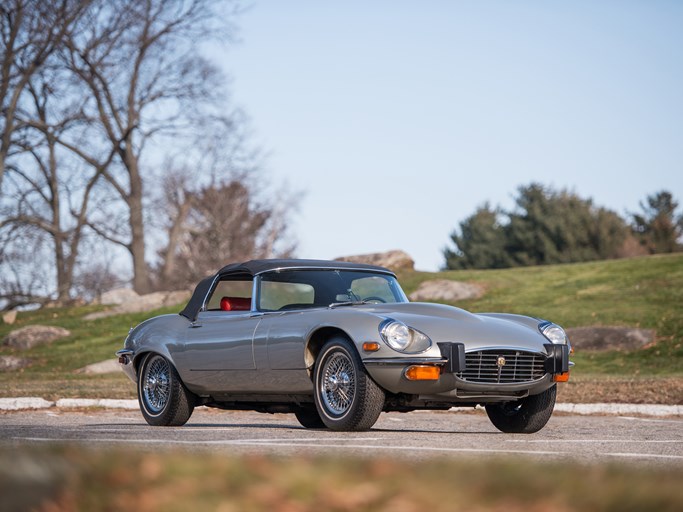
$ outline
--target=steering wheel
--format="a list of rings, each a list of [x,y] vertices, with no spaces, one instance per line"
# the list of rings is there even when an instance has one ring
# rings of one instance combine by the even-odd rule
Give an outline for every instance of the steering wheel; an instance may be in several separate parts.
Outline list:
[[[379,303],[386,303],[387,301],[380,297],[374,296],[369,296],[371,297],[367,297],[364,299],[363,300],[368,302],[372,301],[375,301]]]

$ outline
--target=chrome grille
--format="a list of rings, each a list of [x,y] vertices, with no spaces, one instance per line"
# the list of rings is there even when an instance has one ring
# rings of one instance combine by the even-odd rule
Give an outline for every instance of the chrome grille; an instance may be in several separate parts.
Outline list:
[[[459,378],[469,382],[486,383],[518,383],[535,381],[543,377],[546,372],[544,366],[545,356],[537,353],[509,350],[484,350],[466,353],[466,370],[455,374]]]

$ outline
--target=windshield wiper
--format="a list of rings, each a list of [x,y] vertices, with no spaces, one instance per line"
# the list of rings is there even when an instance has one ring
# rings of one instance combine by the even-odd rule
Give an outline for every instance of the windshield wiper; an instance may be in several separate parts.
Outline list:
[[[343,306],[348,306],[361,305],[368,304],[371,302],[367,300],[360,300],[358,301],[354,301],[338,302],[329,304],[328,308],[333,308]]]

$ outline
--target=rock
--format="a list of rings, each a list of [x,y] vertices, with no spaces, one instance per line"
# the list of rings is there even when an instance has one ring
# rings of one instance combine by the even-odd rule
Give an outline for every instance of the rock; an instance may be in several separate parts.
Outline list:
[[[132,289],[128,288],[118,288],[103,293],[100,297],[99,303],[105,305],[119,305],[138,300],[140,296]]]
[[[31,361],[30,359],[15,357],[17,356],[0,356],[0,372],[14,371],[19,369],[24,368],[30,365]]]
[[[414,270],[414,261],[406,252],[399,250],[392,250],[387,252],[339,257],[334,261],[339,261],[359,263],[375,265],[385,267],[393,271],[410,270]]]
[[[121,371],[121,367],[116,359],[108,359],[106,360],[88,365],[75,371],[75,373],[79,373],[96,375],[101,374],[117,373]]]
[[[643,348],[653,342],[655,338],[655,330],[625,327],[617,327],[601,326],[599,327],[588,327],[570,328],[566,330],[568,336],[573,347],[577,350],[591,350],[595,351],[618,350],[635,350]]]
[[[480,284],[460,282],[449,280],[430,280],[421,283],[417,290],[409,295],[410,301],[456,302],[461,300],[476,299],[481,297],[484,293],[485,289]]]
[[[109,310],[92,313],[85,316],[84,320],[93,320],[121,314],[150,311],[164,307],[177,305],[188,301],[191,295],[191,291],[182,290],[176,291],[156,292],[144,295],[138,295],[133,299],[130,294],[131,299],[116,306],[116,307]]]
[[[3,314],[2,318],[4,323],[11,325],[15,323],[17,315],[17,311],[15,310],[11,310]]]
[[[64,328],[51,326],[31,325],[12,331],[3,339],[2,344],[3,345],[22,350],[27,350],[40,345],[46,344],[63,337],[69,336],[71,332]]]

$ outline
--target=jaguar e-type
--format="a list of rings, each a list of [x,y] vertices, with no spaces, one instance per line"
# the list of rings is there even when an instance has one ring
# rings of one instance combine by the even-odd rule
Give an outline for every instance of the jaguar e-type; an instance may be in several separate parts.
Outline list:
[[[184,425],[197,406],[276,413],[293,413],[303,427],[350,431],[371,429],[382,412],[445,409],[483,405],[493,425],[505,433],[534,433],[544,427],[551,416],[556,398],[556,383],[568,380],[570,343],[562,327],[544,320],[515,314],[473,313],[447,305],[409,302],[392,271],[382,267],[348,262],[308,260],[255,260],[228,265],[199,283],[183,311],[148,319],[130,331],[118,356],[123,370],[136,384],[140,408],[145,421],[154,426]]]

